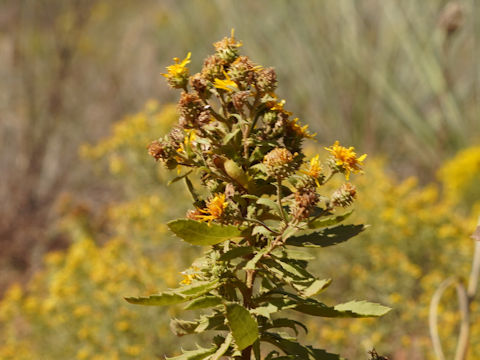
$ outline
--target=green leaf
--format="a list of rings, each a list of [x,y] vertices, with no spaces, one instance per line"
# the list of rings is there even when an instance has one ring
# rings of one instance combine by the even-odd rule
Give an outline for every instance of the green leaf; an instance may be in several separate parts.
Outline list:
[[[233,138],[240,132],[240,129],[237,129],[231,132],[226,135],[223,141],[223,145],[228,145]]]
[[[305,332],[306,333],[308,333],[308,330],[305,325],[295,320],[290,319],[286,318],[277,318],[271,321],[271,323],[266,325],[265,328],[269,329],[272,328],[279,328],[286,327],[290,328],[294,331],[297,336],[298,334],[297,326],[302,328]]]
[[[248,261],[244,268],[246,270],[254,270],[256,266],[256,263],[264,256],[267,251],[267,249],[265,248],[259,251],[258,251],[252,259]]]
[[[225,341],[212,356],[209,360],[218,360],[226,353],[229,348],[231,343],[232,343],[233,338],[231,334],[229,333],[225,339]]]
[[[207,358],[214,353],[218,349],[215,347],[213,347],[209,349],[197,347],[197,350],[185,351],[184,349],[182,355],[170,358],[166,358],[166,360],[202,360]]]
[[[192,300],[205,294],[219,286],[219,280],[214,280],[209,282],[198,282],[191,285],[157,294],[144,297],[133,297],[125,298],[126,301],[133,304],[156,306],[164,306],[176,304]]]
[[[157,306],[164,306],[176,304],[184,302],[190,300],[185,296],[177,293],[169,292],[164,292],[162,293],[145,297],[131,297],[125,298],[126,301],[132,304],[146,305]]]
[[[331,284],[332,280],[333,279],[324,279],[320,280],[316,280],[311,284],[304,290],[302,292],[303,295],[307,297],[311,297],[316,295],[320,293],[324,290]]]
[[[256,319],[247,309],[240,305],[235,303],[230,303],[226,305],[226,313],[229,326],[236,344],[239,349],[242,350],[251,345],[256,341],[259,335],[258,326]]]
[[[285,354],[295,356],[291,359],[314,360],[346,360],[335,354],[329,353],[324,350],[316,349],[310,346],[303,346],[297,342],[283,337],[278,334],[273,333],[269,332],[265,332],[262,336],[262,340],[270,343],[282,350]]]
[[[316,258],[309,253],[302,250],[290,249],[286,249],[278,247],[273,252],[272,250],[272,255],[273,255],[281,259],[285,259],[300,260],[307,261],[315,259]]]
[[[343,304],[339,304],[334,307],[335,310],[353,314],[352,317],[377,317],[382,316],[389,312],[391,308],[384,306],[380,304],[366,301],[355,301],[355,300]]]
[[[195,333],[195,330],[199,323],[198,321],[187,321],[179,319],[171,319],[170,322],[170,328],[173,333],[177,336],[181,336]]]
[[[217,306],[221,304],[223,300],[219,297],[215,296],[203,296],[201,297],[196,299],[191,302],[184,307],[185,310],[193,310],[207,308]]]
[[[344,242],[357,235],[365,229],[365,225],[340,225],[333,228],[329,228],[319,231],[305,231],[296,236],[290,237],[286,242],[287,245],[302,247],[326,247],[335,245]]]
[[[246,246],[248,247],[236,247],[228,251],[220,256],[219,260],[222,261],[229,261],[235,258],[240,257],[253,253],[255,249],[250,246]]]
[[[295,308],[296,311],[315,316],[337,318],[361,318],[382,316],[391,310],[391,309],[382,305],[365,301],[351,301],[351,302],[330,307],[322,303],[313,300],[309,300],[305,302],[298,304]]]
[[[173,291],[178,292],[192,299],[203,295],[212,290],[218,287],[220,283],[218,279],[210,281],[195,282],[190,285],[184,286]]]
[[[353,210],[352,210],[343,214],[332,217],[325,219],[318,219],[313,221],[308,224],[309,229],[317,229],[332,226],[337,224],[343,221],[349,217],[353,212]]]
[[[195,245],[201,245],[206,246],[218,244],[227,240],[241,238],[241,230],[234,226],[229,225],[209,224],[188,219],[179,219],[171,221],[167,224],[171,231],[188,243]]]

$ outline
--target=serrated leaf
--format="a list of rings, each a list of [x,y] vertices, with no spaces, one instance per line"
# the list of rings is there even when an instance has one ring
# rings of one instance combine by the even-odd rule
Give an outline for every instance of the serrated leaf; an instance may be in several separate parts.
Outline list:
[[[189,321],[178,319],[171,319],[170,322],[170,328],[173,333],[177,336],[181,336],[195,333],[195,328],[199,325],[198,321]]]
[[[217,306],[221,304],[222,302],[222,298],[215,296],[203,296],[201,297],[196,299],[191,302],[184,307],[185,310],[193,310],[207,308]]]
[[[228,261],[238,257],[240,257],[253,253],[254,249],[253,247],[249,246],[247,247],[236,247],[228,251],[220,256],[219,260],[222,261]]]
[[[195,245],[208,246],[218,244],[227,240],[233,240],[241,238],[241,230],[234,226],[229,225],[209,224],[206,223],[188,219],[180,219],[171,221],[167,224],[171,231],[188,243]]]
[[[171,292],[164,292],[162,293],[144,297],[131,297],[125,298],[126,301],[132,304],[146,305],[157,306],[164,306],[176,304],[188,301],[187,297],[183,295]]]
[[[134,304],[153,306],[164,306],[176,304],[192,300],[209,292],[219,286],[219,280],[214,280],[209,282],[198,282],[194,284],[180,288],[144,297],[129,297],[124,299],[128,302]]]
[[[278,247],[272,251],[272,255],[273,255],[279,258],[284,259],[282,258],[297,260],[302,260],[306,261],[315,259],[316,258],[309,253],[305,251],[293,249],[287,249]]]
[[[166,358],[166,360],[202,360],[207,358],[214,353],[217,349],[216,347],[208,348],[210,349],[202,348],[198,347],[196,350],[192,350],[188,351],[182,350],[183,354],[182,355],[170,358]]]
[[[324,290],[331,284],[332,280],[333,279],[325,279],[319,280],[317,279],[304,290],[302,292],[303,296],[310,297],[314,296],[320,293]]]
[[[225,341],[212,356],[209,360],[218,360],[226,353],[229,348],[231,343],[232,343],[233,338],[231,334],[229,333],[225,339]]]
[[[311,360],[346,360],[335,354],[329,353],[324,350],[316,349],[310,346],[304,346],[295,341],[292,341],[283,337],[278,334],[273,333],[269,332],[265,332],[262,337],[262,341],[265,341],[270,343],[283,351],[285,354],[295,356],[294,359]]]
[[[350,313],[355,316],[351,317],[375,317],[382,316],[389,312],[392,309],[389,307],[387,307],[380,304],[366,301],[358,301],[354,300],[343,304],[339,304],[334,307],[335,310],[340,311],[347,313]]]
[[[259,198],[256,203],[259,205],[263,205],[280,214],[280,207],[277,202],[269,198],[261,197],[263,198]]]
[[[391,310],[391,309],[382,305],[365,301],[352,301],[348,303],[338,305],[331,307],[319,302],[312,300],[311,300],[298,304],[295,308],[295,310],[309,315],[334,318],[355,318],[376,317],[384,315]]]
[[[232,139],[239,133],[240,129],[237,129],[233,131],[228,133],[225,137],[223,141],[223,145],[225,145],[229,144]]]
[[[308,224],[309,229],[317,229],[332,226],[337,224],[343,221],[349,217],[353,212],[353,210],[352,210],[343,214],[332,217],[331,217],[324,219],[318,219],[313,221]]]
[[[326,229],[319,231],[304,231],[295,236],[290,237],[286,242],[287,245],[302,247],[326,247],[335,245],[344,242],[357,235],[365,229],[365,225],[340,225],[335,227]]]
[[[254,270],[258,261],[264,256],[267,251],[267,249],[265,248],[259,251],[258,251],[252,259],[248,261],[244,268],[246,270]]]
[[[297,336],[298,334],[297,326],[302,328],[305,332],[305,333],[309,333],[307,327],[300,322],[292,319],[284,318],[277,318],[273,320],[272,319],[271,323],[266,325],[267,330],[268,329],[273,328],[279,328],[286,327],[290,328],[294,331]]]
[[[256,319],[247,309],[240,305],[235,303],[230,303],[226,305],[226,312],[228,323],[232,333],[232,335],[239,350],[242,350],[251,345],[256,341],[259,335],[258,326]]]

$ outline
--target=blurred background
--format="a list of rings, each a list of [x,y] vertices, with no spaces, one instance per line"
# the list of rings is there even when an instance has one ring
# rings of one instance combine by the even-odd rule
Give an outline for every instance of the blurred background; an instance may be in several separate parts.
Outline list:
[[[165,221],[184,214],[190,203],[181,185],[165,186],[171,175],[163,171],[146,153],[147,143],[165,134],[174,121],[178,93],[170,89],[160,74],[175,56],[182,58],[192,51],[191,73],[199,71],[204,58],[214,50],[211,44],[229,34],[232,27],[243,44],[242,52],[259,64],[275,67],[279,81],[278,95],[287,100],[286,107],[317,133],[316,141],[307,145],[310,154],[337,140],[369,155],[365,175],[354,178],[360,194],[353,221],[361,221],[373,225],[355,241],[318,254],[314,271],[335,281],[325,296],[346,301],[361,297],[391,305],[395,310],[382,320],[306,320],[311,328],[304,341],[341,353],[351,359],[364,359],[373,346],[392,359],[434,359],[428,336],[428,303],[439,282],[451,275],[468,276],[473,247],[470,237],[480,211],[480,3],[473,0],[402,0],[323,1],[145,0],[0,0],[0,328],[0,359],[147,359],[175,354],[179,344],[188,348],[196,339],[177,339],[168,331],[168,317],[179,315],[180,309],[139,309],[124,302],[122,297],[154,292],[176,285],[181,279],[180,273],[202,249],[186,246],[166,233]],[[442,305],[440,322],[446,355],[453,355],[459,316],[453,290]],[[480,321],[473,328],[470,359],[480,358]]]

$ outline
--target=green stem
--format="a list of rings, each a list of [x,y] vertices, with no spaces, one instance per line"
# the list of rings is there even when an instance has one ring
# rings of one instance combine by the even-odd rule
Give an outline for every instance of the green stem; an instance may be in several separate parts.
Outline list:
[[[279,176],[277,176],[277,202],[279,206],[280,210],[281,216],[285,224],[288,224],[288,221],[282,205],[282,200],[281,181],[281,177]]]

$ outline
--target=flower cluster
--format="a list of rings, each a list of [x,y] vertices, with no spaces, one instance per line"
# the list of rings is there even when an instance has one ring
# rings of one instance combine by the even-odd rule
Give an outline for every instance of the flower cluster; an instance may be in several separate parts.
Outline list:
[[[343,147],[337,142],[327,149],[329,156],[323,162],[318,154],[306,162],[302,147],[303,141],[315,137],[285,106],[286,102],[276,95],[277,77],[274,69],[261,66],[239,52],[242,43],[236,40],[232,31],[232,35],[214,44],[215,53],[206,59],[200,72],[188,77],[187,66],[190,56],[168,67],[166,77],[171,87],[181,89],[177,110],[179,121],[167,135],[152,142],[148,148],[149,155],[169,169],[177,169],[178,175],[172,182],[184,181],[193,199],[194,208],[188,211],[185,219],[172,220],[168,225],[171,231],[188,243],[210,247],[208,251],[183,273],[184,277],[179,287],[153,296],[126,298],[133,304],[161,306],[190,301],[185,310],[211,308],[213,312],[195,321],[172,320],[171,329],[179,336],[211,330],[221,331],[210,348],[187,351],[177,359],[218,359],[223,357],[239,359],[259,359],[266,341],[290,357],[315,360],[323,357],[324,351],[301,345],[294,339],[274,329],[285,327],[284,323],[278,323],[273,315],[285,309],[293,309],[310,315],[334,317],[370,317],[384,315],[389,309],[378,304],[361,305],[355,301],[332,308],[313,298],[331,283],[328,279],[319,279],[307,270],[307,254],[288,252],[288,247],[321,247],[333,245],[332,237],[345,241],[363,230],[363,225],[337,225],[349,215],[335,213],[352,205],[356,197],[356,189],[347,182],[332,192],[326,185],[337,174],[342,174],[348,179],[351,173],[360,173],[366,154],[358,157],[352,148]],[[295,331],[299,324],[290,319],[284,319]],[[266,358],[277,358],[279,351],[272,351]]]
[[[296,188],[290,202],[290,211],[299,220],[314,210],[321,198],[317,193],[318,188],[336,173],[344,173],[348,179],[351,172],[359,173],[366,155],[357,157],[353,149],[340,146],[338,141],[327,149],[332,156],[323,166],[318,155],[312,158],[304,170],[299,170],[304,162],[304,156],[301,147],[303,139],[310,139],[316,136],[308,131],[308,125],[302,125],[298,118],[292,118],[292,112],[285,109],[285,100],[279,100],[275,93],[277,78],[273,68],[265,68],[238,53],[242,43],[236,40],[233,34],[214,44],[216,52],[206,59],[201,71],[189,77],[187,65],[190,61],[191,53],[182,61],[176,58],[174,64],[167,67],[165,76],[172,87],[182,89],[178,105],[179,121],[172,131],[161,139],[155,140],[148,147],[148,153],[170,169],[174,168],[199,171],[202,182],[211,192],[206,198],[195,202],[196,208],[189,212],[189,218],[201,221],[239,224],[245,221],[244,214],[248,213],[248,202],[235,202],[236,198],[249,192],[257,196],[272,193],[272,187],[266,185],[287,180]],[[347,198],[344,191],[341,200],[337,191],[330,201],[324,199],[325,204],[343,207],[350,205],[355,197],[354,191],[349,191]]]

